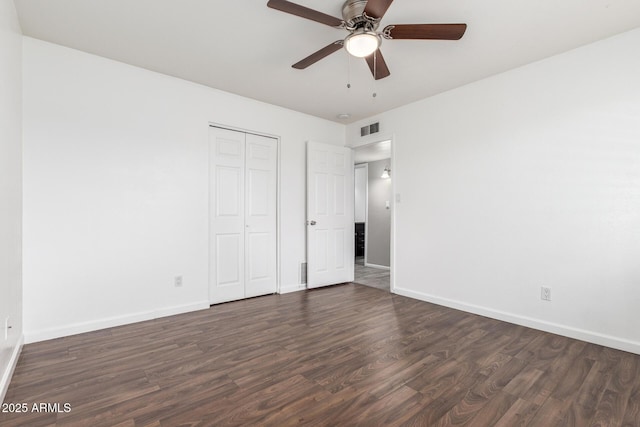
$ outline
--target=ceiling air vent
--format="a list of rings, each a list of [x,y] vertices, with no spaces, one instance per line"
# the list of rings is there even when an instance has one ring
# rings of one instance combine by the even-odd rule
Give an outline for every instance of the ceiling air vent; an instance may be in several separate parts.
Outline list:
[[[361,127],[361,137],[362,137],[379,132],[379,122],[377,122],[363,127]]]

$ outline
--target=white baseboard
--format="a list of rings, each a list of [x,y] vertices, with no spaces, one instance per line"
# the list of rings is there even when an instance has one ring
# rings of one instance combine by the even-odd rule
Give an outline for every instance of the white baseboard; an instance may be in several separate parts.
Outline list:
[[[305,290],[307,289],[305,284],[294,284],[296,285],[291,285],[281,286],[280,289],[279,294],[283,294],[300,291]]]
[[[0,403],[4,401],[11,379],[19,358],[24,342],[24,336],[20,336],[20,337],[14,348],[8,365],[5,370],[2,374],[0,381]]]
[[[50,328],[33,331],[25,331],[24,335],[25,343],[32,343],[52,339],[108,328],[113,327],[179,314],[206,309],[210,307],[209,301],[202,301],[200,302],[177,306],[173,306],[150,311],[136,313],[128,315],[119,316],[72,324]]]
[[[375,268],[377,269],[390,270],[390,267],[388,266],[379,265],[365,262],[364,266],[365,265],[367,267]]]
[[[466,303],[460,301],[443,298],[423,293],[396,287],[394,293],[404,296],[448,307],[483,316],[564,336],[637,354],[640,354],[640,342],[633,341],[617,337],[581,329],[537,319]]]

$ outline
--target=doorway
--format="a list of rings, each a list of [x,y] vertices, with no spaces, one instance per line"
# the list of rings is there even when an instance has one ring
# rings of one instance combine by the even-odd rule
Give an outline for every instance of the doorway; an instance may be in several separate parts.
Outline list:
[[[355,241],[354,282],[390,292],[391,288],[390,280],[392,252],[391,236],[392,214],[392,198],[391,141],[387,140],[361,146],[354,149],[354,194]]]

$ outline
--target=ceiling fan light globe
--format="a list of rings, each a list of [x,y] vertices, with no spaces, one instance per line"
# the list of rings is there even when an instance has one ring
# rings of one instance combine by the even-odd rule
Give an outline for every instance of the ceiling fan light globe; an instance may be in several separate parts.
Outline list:
[[[348,53],[356,57],[366,57],[372,54],[379,48],[381,41],[379,36],[374,32],[356,32],[348,35],[344,42],[345,47]]]

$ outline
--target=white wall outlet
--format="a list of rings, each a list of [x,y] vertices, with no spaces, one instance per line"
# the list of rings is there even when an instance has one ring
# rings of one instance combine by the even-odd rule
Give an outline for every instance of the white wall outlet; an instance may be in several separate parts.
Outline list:
[[[177,287],[182,287],[183,283],[183,277],[181,276],[175,276],[174,281],[174,286]]]
[[[541,299],[547,301],[551,301],[551,288],[549,287],[542,286],[541,289]]]

